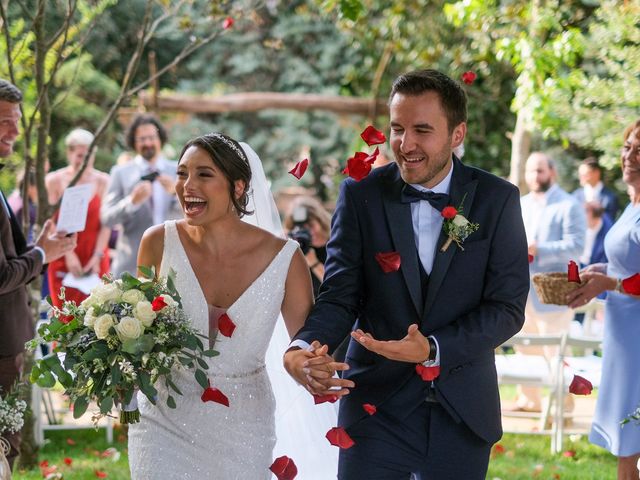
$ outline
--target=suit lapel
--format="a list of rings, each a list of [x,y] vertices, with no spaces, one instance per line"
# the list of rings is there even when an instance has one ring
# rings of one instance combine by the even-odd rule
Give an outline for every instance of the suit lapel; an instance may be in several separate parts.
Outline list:
[[[395,248],[401,258],[401,265],[400,269],[409,291],[410,295],[418,316],[422,316],[422,296],[420,284],[420,276],[418,268],[418,256],[414,238],[410,204],[404,204],[400,202],[401,191],[404,184],[397,168],[389,171],[383,192],[383,203],[388,225]]]
[[[454,255],[460,249],[453,241],[444,253],[440,251],[441,246],[445,243],[447,236],[441,230],[436,247],[437,248],[431,273],[429,277],[429,282],[423,312],[423,322],[425,321],[441,286]],[[454,170],[452,176],[450,188],[450,192],[451,205],[458,209],[464,199],[463,214],[466,218],[471,210],[477,185],[477,180],[474,180],[471,175],[471,170],[464,166],[459,160],[454,157]]]
[[[2,199],[0,199],[6,206],[9,213],[9,221],[11,228],[13,239],[15,249],[17,254],[20,255],[25,252],[27,248],[27,244],[26,240],[11,208],[3,192],[0,191],[0,195],[2,195]]]

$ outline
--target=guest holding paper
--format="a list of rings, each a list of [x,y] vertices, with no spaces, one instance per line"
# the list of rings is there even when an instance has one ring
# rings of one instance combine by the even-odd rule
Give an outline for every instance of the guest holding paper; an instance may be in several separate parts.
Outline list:
[[[63,280],[68,273],[77,278],[93,275],[100,277],[109,271],[108,241],[111,229],[100,222],[100,211],[103,198],[107,190],[109,179],[107,174],[93,168],[94,155],[90,156],[87,167],[76,185],[82,185],[89,184],[93,186],[93,195],[89,203],[85,227],[84,231],[78,233],[77,245],[75,249],[56,261],[50,263],[48,269],[48,277],[53,304],[60,307],[62,302],[59,297],[60,289],[63,284]],[[58,202],[71,181],[79,170],[91,144],[94,138],[93,134],[83,129],[75,129],[67,135],[65,142],[68,166],[48,174],[45,179],[49,202],[53,204]],[[73,287],[65,287],[65,298],[79,303],[88,295]]]
[[[604,245],[608,263],[592,264],[581,273],[581,278],[586,284],[568,295],[569,305],[574,308],[584,305],[597,295],[607,291],[604,328],[602,376],[590,438],[591,442],[605,448],[618,457],[618,479],[639,479],[638,462],[640,455],[640,427],[631,424],[622,428],[620,422],[636,409],[640,400],[640,377],[637,372],[640,361],[640,351],[637,346],[640,335],[640,247],[640,118],[624,130],[621,156],[622,178],[629,188],[631,202],[606,235]]]

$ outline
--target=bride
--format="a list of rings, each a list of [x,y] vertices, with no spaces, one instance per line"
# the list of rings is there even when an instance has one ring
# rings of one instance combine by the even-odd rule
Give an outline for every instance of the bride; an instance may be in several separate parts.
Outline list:
[[[334,406],[327,404],[314,406],[312,397],[289,379],[281,365],[281,357],[289,338],[301,328],[313,303],[310,275],[304,256],[294,241],[283,239],[279,218],[258,156],[251,148],[216,132],[193,139],[185,145],[178,164],[176,192],[184,213],[184,220],[167,222],[147,229],[139,248],[138,265],[152,265],[164,276],[172,269],[176,272],[175,283],[187,315],[195,327],[213,340],[220,355],[207,360],[210,385],[228,398],[228,406],[201,398],[204,392],[188,370],[176,372],[176,383],[183,395],[178,397],[177,410],[166,407],[167,387],[158,383],[158,398],[155,407],[142,395],[138,396],[142,421],[129,427],[129,458],[132,479],[271,479],[269,467],[277,456],[286,455],[296,462],[301,480],[335,478],[338,452],[324,438],[324,433],[336,424]],[[219,318],[228,327],[218,331]]]

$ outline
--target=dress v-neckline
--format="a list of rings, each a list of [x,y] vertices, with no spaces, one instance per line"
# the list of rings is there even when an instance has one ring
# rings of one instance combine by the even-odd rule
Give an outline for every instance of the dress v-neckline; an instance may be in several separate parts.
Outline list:
[[[273,266],[277,258],[280,256],[287,246],[288,239],[270,261],[266,267],[249,285],[230,306],[226,308],[211,304],[209,304],[207,300],[199,280],[193,268],[190,260],[187,254],[179,234],[177,222],[173,222],[174,231],[180,246],[181,253],[186,260],[195,283],[198,287],[202,301],[209,309],[209,306],[216,307],[228,312],[240,301]]]

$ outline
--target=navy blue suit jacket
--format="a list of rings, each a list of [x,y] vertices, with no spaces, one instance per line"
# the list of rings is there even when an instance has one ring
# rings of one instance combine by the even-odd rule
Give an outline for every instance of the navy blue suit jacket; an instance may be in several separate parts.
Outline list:
[[[519,192],[515,186],[484,171],[466,166],[455,158],[450,191],[451,205],[458,207],[464,198],[464,215],[480,227],[464,241],[463,250],[452,243],[445,253],[438,251],[446,237],[441,233],[425,299],[421,290],[417,251],[413,234],[410,204],[399,202],[403,183],[396,163],[374,170],[359,183],[349,178],[343,182],[332,222],[324,280],[317,302],[305,324],[295,337],[310,342],[317,339],[334,350],[355,325],[381,340],[396,340],[405,337],[409,324],[418,323],[423,334],[435,336],[440,346],[441,374],[435,382],[438,400],[457,422],[463,421],[479,436],[489,442],[496,442],[501,436],[500,406],[493,350],[519,331],[524,323],[524,308],[529,287],[529,275],[526,238],[521,214]],[[363,403],[371,403],[402,420],[425,399],[427,384],[416,375],[415,364],[390,360],[370,352],[351,339],[346,359],[351,368],[343,376],[355,382],[355,389],[341,401],[339,424],[348,427],[364,417]],[[374,258],[377,252],[394,252],[401,254],[400,271],[384,273]]]

